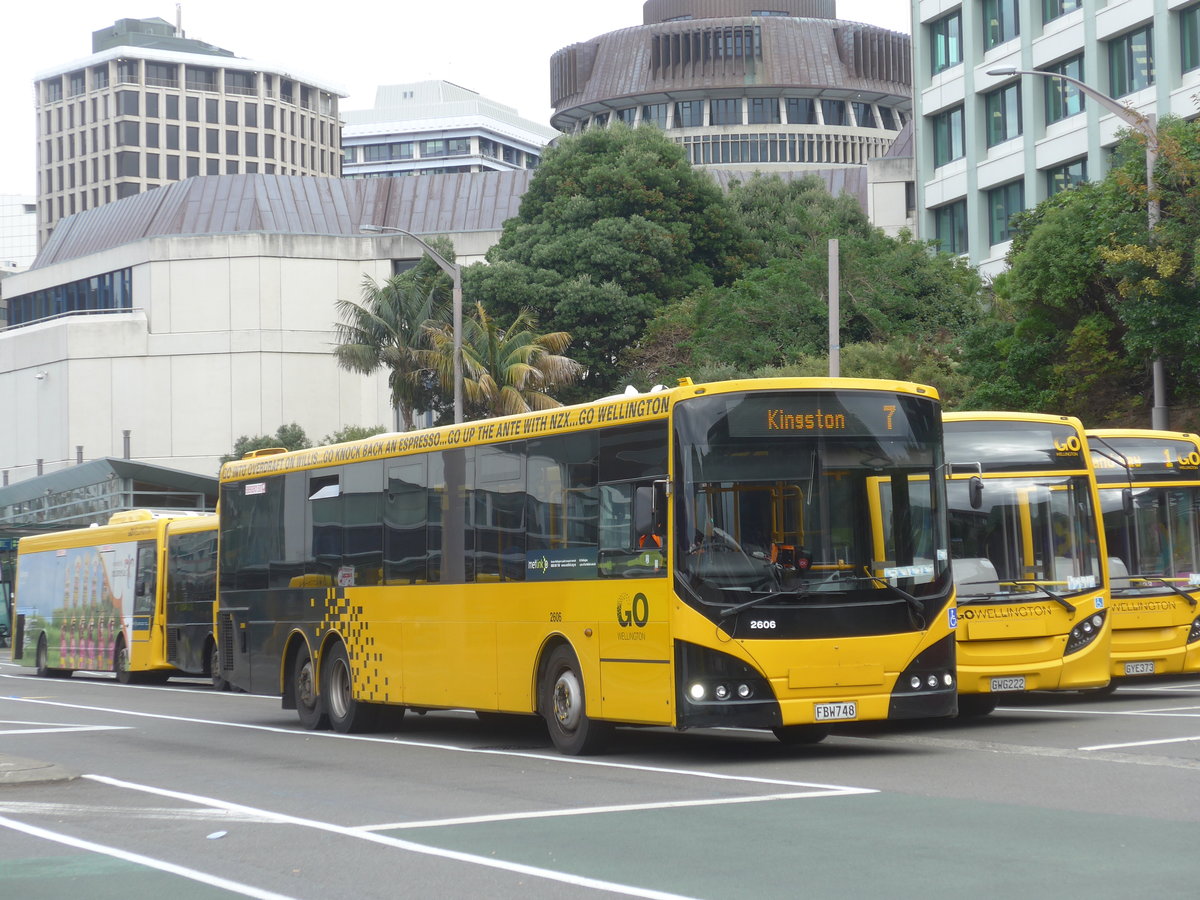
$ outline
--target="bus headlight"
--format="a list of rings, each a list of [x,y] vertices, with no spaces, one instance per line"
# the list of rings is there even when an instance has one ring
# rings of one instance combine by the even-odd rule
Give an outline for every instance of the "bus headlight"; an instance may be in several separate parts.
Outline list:
[[[1191,643],[1200,641],[1200,617],[1193,620],[1190,631],[1187,638],[1187,643]]]
[[[689,695],[693,700],[698,701],[704,700],[706,693],[705,686],[701,683],[697,682],[690,685],[689,690]]]
[[[740,683],[737,687],[737,694],[739,698],[744,700],[749,699],[753,696],[753,688],[748,683]]]
[[[730,690],[728,686],[722,683],[723,684],[717,684],[714,689],[714,695],[717,700],[725,700],[729,698],[730,694]]]
[[[1107,610],[1102,610],[1090,616],[1072,629],[1068,637],[1064,651],[1064,656],[1077,652],[1087,646],[1102,632]]]

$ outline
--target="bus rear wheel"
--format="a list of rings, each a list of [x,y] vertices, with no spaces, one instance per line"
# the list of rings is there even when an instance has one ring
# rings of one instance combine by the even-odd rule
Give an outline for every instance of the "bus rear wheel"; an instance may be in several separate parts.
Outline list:
[[[357,733],[371,730],[376,724],[376,708],[371,704],[356,700],[353,695],[353,679],[347,652],[344,644],[337,642],[327,650],[322,670],[322,692],[330,724],[334,730],[340,733]]]
[[[50,678],[68,677],[72,674],[72,670],[64,669],[51,668],[47,665],[48,657],[48,648],[45,636],[43,634],[39,640],[35,657],[37,677]]]
[[[568,755],[587,755],[599,752],[611,737],[612,726],[590,719],[586,713],[586,698],[579,664],[573,651],[568,646],[558,646],[550,655],[542,680],[539,708],[546,721],[552,741],[559,751]]]
[[[830,727],[818,725],[792,725],[776,727],[772,729],[774,735],[782,743],[789,746],[813,745],[822,742],[830,733]]]
[[[217,691],[229,691],[231,686],[221,673],[218,648],[214,641],[209,648],[209,670],[212,688]]]
[[[321,730],[329,727],[329,719],[324,707],[324,699],[318,694],[315,666],[307,646],[301,645],[295,656],[292,669],[293,689],[298,716],[303,727],[309,730]]]

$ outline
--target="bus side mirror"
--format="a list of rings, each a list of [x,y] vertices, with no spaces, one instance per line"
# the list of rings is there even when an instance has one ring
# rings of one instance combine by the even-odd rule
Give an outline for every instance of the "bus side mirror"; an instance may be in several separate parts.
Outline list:
[[[665,535],[667,531],[667,483],[665,479],[655,480],[653,487],[652,513],[654,526],[654,534]]]
[[[983,497],[983,480],[978,476],[973,476],[968,483],[969,500],[971,508],[977,510],[982,507]]]
[[[1125,517],[1132,517],[1134,514],[1134,503],[1133,492],[1129,487],[1122,489],[1122,506]]]

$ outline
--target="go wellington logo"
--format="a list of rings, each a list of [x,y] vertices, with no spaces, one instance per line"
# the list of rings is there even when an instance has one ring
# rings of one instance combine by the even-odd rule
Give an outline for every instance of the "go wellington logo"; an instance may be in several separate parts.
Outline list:
[[[624,609],[625,597],[618,600],[616,611],[617,622],[623,628],[627,628],[631,625],[635,625],[639,628],[645,627],[649,619],[648,600],[645,594],[640,592],[633,597],[630,609]]]
[[[1056,450],[1061,453],[1070,453],[1077,454],[1081,452],[1082,446],[1080,439],[1077,435],[1072,434],[1064,441],[1054,440],[1054,445]]]

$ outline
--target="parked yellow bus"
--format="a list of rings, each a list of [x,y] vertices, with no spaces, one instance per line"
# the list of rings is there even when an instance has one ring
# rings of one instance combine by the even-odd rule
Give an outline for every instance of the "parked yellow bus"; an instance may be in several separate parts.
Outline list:
[[[1011,692],[1096,688],[1108,685],[1112,622],[1108,612],[1110,594],[1096,484],[1086,437],[1078,418],[1010,412],[962,412],[943,415],[948,479],[949,532],[958,610],[958,678],[960,714],[991,713],[1001,695]]]
[[[955,714],[952,586],[946,546],[939,401],[933,388],[897,382],[840,379],[770,379],[697,385],[686,380],[670,390],[232,462],[221,469],[219,631],[223,677],[247,691],[280,695],[307,728],[368,729],[380,710],[447,708],[544,716],[556,747],[569,754],[597,751],[613,724],[770,728],[784,742],[819,741],[833,723]]]
[[[1088,433],[1100,494],[1112,587],[1113,642],[1110,675],[1117,679],[1200,671],[1200,610],[1196,604],[1200,591],[1200,438],[1193,434],[1145,430],[1089,429]]]
[[[211,676],[214,672],[213,608],[215,603],[217,516],[173,511],[158,513],[145,509],[115,513],[109,524],[21,538],[18,549],[15,608],[22,624],[20,640],[14,644],[14,659],[45,677],[68,676],[77,671],[113,671],[121,683],[165,681],[170,675]]]

